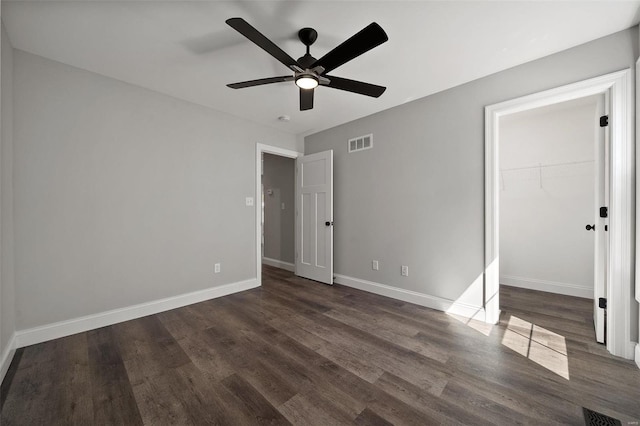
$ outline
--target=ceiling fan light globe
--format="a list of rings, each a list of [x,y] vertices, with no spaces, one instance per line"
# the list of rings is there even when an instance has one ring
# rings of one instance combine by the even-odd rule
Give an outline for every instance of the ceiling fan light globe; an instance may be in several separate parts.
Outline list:
[[[317,78],[314,77],[314,76],[305,75],[298,77],[295,81],[296,85],[302,89],[313,89],[317,87],[319,83]]]

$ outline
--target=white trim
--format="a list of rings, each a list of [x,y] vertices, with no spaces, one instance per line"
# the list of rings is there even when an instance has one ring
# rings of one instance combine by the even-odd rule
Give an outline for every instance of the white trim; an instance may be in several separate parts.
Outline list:
[[[556,103],[598,94],[609,94],[610,100],[611,155],[610,246],[610,258],[608,284],[607,348],[612,354],[627,358],[632,358],[630,341],[631,313],[630,294],[634,259],[632,259],[635,197],[634,188],[635,159],[633,131],[633,98],[631,73],[630,68],[617,72],[485,107],[485,303],[488,321],[496,320],[499,306],[499,221],[498,140],[499,118],[506,115]]]
[[[387,297],[442,311],[451,314],[482,321],[485,321],[485,312],[483,306],[475,306],[409,290],[392,287],[387,285],[342,275],[335,274],[335,283]]]
[[[262,263],[271,266],[289,271],[294,272],[296,266],[292,263],[279,260],[266,257],[262,257]]]
[[[636,108],[640,108],[640,57],[636,63]],[[640,265],[640,227],[636,227],[636,270],[637,272]],[[640,304],[640,275],[636,272],[635,277],[635,300]],[[636,173],[636,200],[639,199],[638,195],[640,191],[640,174]],[[636,209],[636,224],[640,223],[640,209]],[[636,164],[640,164],[640,150],[636,150]],[[636,129],[640,128],[640,116],[636,115]],[[636,131],[636,145],[640,143],[640,132]],[[640,328],[639,330],[639,335],[634,337],[640,342]],[[636,354],[636,361],[639,362],[638,357]]]
[[[532,278],[520,277],[515,276],[501,275],[500,278],[500,285],[504,285],[558,294],[584,298],[593,299],[594,291],[593,286],[588,286],[576,284],[551,281]]]
[[[635,347],[635,362],[638,367],[639,369],[640,367],[640,344],[636,342]]]
[[[10,338],[0,360],[0,383],[2,383],[7,372],[13,359],[15,353],[16,343],[16,333],[13,333]]]
[[[261,242],[261,210],[262,198],[261,187],[262,183],[261,179],[262,175],[262,154],[267,153],[289,158],[298,158],[303,153],[287,149],[259,143],[256,143],[256,162],[255,175],[256,179],[255,192],[255,233],[256,237],[255,241],[256,277],[257,285],[260,286],[262,277],[261,270],[262,257]]]
[[[197,291],[185,294],[112,310],[23,330],[16,332],[16,339],[15,346],[18,348],[99,328],[177,308],[247,290],[258,287],[256,279],[251,279]]]

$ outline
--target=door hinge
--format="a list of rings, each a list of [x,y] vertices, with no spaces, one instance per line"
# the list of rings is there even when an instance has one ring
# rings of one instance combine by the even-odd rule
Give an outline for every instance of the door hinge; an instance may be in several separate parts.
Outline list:
[[[599,308],[606,309],[607,307],[607,299],[605,298],[599,298],[598,300],[598,304]]]
[[[608,208],[606,207],[600,207],[599,214],[601,219],[602,218],[607,218],[608,216]]]
[[[604,115],[600,117],[599,121],[600,127],[607,127],[609,123],[609,119],[608,115]]]

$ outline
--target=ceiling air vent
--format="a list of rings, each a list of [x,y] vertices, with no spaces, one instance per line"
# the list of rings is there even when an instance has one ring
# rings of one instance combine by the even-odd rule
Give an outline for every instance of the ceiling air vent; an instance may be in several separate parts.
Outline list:
[[[349,139],[348,144],[348,152],[350,153],[368,149],[372,148],[373,144],[373,137],[372,133],[367,135],[361,136],[355,138]]]

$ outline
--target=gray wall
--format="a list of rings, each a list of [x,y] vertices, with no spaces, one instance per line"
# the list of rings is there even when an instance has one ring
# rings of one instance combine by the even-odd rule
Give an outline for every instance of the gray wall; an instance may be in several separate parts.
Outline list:
[[[484,273],[484,106],[634,66],[638,51],[637,27],[399,106],[305,138],[305,153],[309,154],[330,149],[334,149],[335,207],[335,273],[452,300],[458,299],[473,282]],[[374,149],[347,154],[347,139],[373,132]],[[399,270],[402,264],[409,266],[409,277],[402,277]],[[380,271],[371,270],[371,259],[380,260]],[[466,302],[482,305],[481,296]],[[638,322],[634,315],[634,329]],[[633,340],[638,337],[635,329]]]
[[[255,146],[257,142],[294,149],[296,137],[199,106],[24,52],[14,50],[14,148],[16,326],[19,330],[249,279],[256,277],[255,254],[255,207],[245,207],[245,197],[255,195]],[[221,262],[221,273],[213,274],[215,262]]]
[[[1,358],[7,348],[15,329],[15,294],[13,270],[13,210],[12,131],[13,117],[12,113],[13,91],[12,83],[13,67],[13,51],[3,24],[1,24],[1,47],[0,71],[1,77],[1,116],[0,179],[0,327],[0,364],[3,360]]]
[[[294,263],[294,231],[295,227],[294,218],[295,186],[295,159],[264,153],[263,158],[264,217],[264,248],[263,257],[289,263]],[[281,207],[284,202],[284,209]],[[272,193],[268,194],[269,189]]]

